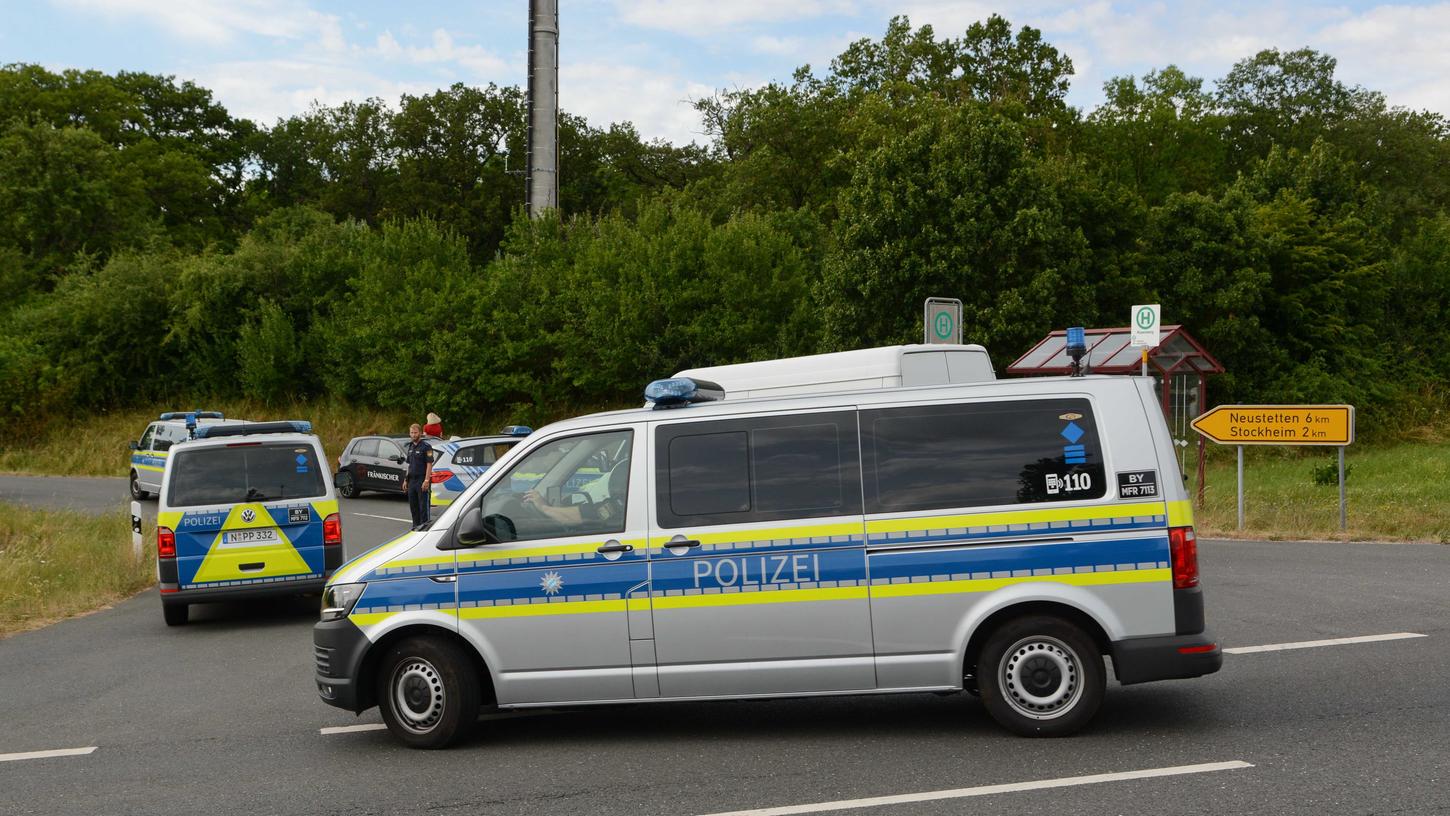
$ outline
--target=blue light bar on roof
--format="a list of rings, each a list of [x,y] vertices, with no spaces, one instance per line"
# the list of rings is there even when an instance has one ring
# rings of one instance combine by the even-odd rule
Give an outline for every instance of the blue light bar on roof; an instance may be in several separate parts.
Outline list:
[[[652,403],[655,409],[674,407],[701,402],[724,400],[725,394],[724,389],[715,383],[687,378],[672,378],[651,382],[646,388],[644,394],[646,401]]]
[[[159,419],[163,421],[187,419],[192,416],[196,419],[224,419],[223,413],[218,411],[206,411],[196,410],[185,412],[167,412],[160,414]]]
[[[229,425],[213,425],[198,427],[194,433],[195,438],[201,439],[259,434],[294,433],[312,433],[312,427],[310,421],[300,420],[287,420],[270,422],[244,423]]]
[[[533,430],[531,427],[519,425],[510,425],[503,428],[500,433],[504,435],[524,437],[531,434]]]

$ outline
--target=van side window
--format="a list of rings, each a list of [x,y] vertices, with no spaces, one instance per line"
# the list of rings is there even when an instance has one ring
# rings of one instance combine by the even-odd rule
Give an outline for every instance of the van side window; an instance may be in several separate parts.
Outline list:
[[[855,514],[860,512],[860,476],[856,422],[854,411],[666,425],[658,427],[656,441],[657,503],[659,524],[666,528],[706,525],[746,523]]]
[[[157,426],[153,424],[148,426],[146,430],[143,434],[138,443],[138,449],[143,450],[150,450],[154,434]]]
[[[965,507],[1092,499],[1103,497],[1107,489],[1102,451],[1091,406],[1086,399],[1051,399],[998,401],[861,411],[866,513],[918,511]]]

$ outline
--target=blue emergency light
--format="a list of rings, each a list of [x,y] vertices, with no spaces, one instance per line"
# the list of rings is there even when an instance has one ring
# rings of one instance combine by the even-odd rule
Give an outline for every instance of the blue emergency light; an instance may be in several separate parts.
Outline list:
[[[723,400],[725,396],[724,388],[715,383],[687,378],[671,378],[651,382],[646,388],[644,394],[646,401],[653,404],[654,409],[677,407],[694,403]]]
[[[223,413],[218,411],[212,411],[192,410],[194,411],[176,412],[167,412],[160,414],[159,419],[163,421],[171,420],[186,419],[192,417],[199,419],[224,419]]]
[[[1066,352],[1071,359],[1071,376],[1081,376],[1084,372],[1081,360],[1087,352],[1085,336],[1085,331],[1083,327],[1069,327],[1066,331]]]
[[[521,437],[530,435],[533,431],[531,427],[519,425],[510,425],[503,428],[500,433],[504,435]]]
[[[312,427],[310,421],[300,420],[249,423],[241,423],[230,425],[210,425],[197,428],[194,434],[195,438],[202,439],[259,434],[292,433],[312,433]]]

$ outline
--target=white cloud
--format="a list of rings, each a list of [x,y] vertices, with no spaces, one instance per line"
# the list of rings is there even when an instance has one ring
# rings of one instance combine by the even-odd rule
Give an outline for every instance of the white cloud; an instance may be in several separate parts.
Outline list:
[[[111,18],[147,20],[185,40],[217,45],[234,42],[240,34],[290,39],[318,38],[324,41],[340,42],[341,30],[336,17],[320,13],[285,0],[53,0],[59,5],[79,11],[100,14]]]
[[[1339,59],[1338,74],[1341,80],[1384,92],[1391,103],[1412,108],[1450,112],[1450,88],[1443,80],[1450,67],[1450,3],[1440,3],[1426,6],[1380,6],[1325,27],[1313,41],[1315,46]]]
[[[717,37],[722,31],[751,25],[813,19],[829,15],[855,13],[857,3],[852,0],[614,0],[620,20],[636,26],[657,29],[703,38]]]
[[[641,67],[599,62],[573,62],[560,67],[561,108],[584,117],[594,126],[603,127],[614,122],[631,121],[645,138],[663,138],[675,144],[704,141],[702,124],[691,103],[713,93],[713,87],[684,79],[676,74],[651,71]]]
[[[499,79],[499,75],[508,72],[514,67],[488,49],[475,45],[459,45],[449,31],[438,27],[432,33],[429,46],[402,46],[390,31],[385,31],[376,38],[376,43],[371,52],[386,59],[417,64],[442,64],[455,63],[469,70],[478,78]]]

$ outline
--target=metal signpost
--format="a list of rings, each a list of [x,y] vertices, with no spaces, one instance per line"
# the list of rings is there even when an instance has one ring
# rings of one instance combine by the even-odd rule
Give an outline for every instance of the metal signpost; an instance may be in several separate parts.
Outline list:
[[[1287,445],[1334,446],[1338,448],[1338,475],[1340,522],[1341,530],[1347,530],[1347,518],[1344,464],[1345,448],[1354,441],[1354,407],[1350,405],[1224,405],[1212,409],[1192,421],[1191,426],[1203,436],[1216,443],[1237,445],[1237,490],[1238,530],[1244,527],[1243,453],[1244,445]]]
[[[1161,313],[1160,304],[1141,304],[1132,306],[1130,314],[1131,346],[1141,348],[1141,375],[1147,377],[1149,349],[1157,347],[1160,343]]]
[[[962,341],[961,319],[962,303],[959,299],[930,297],[924,303],[924,344],[947,344],[960,345]]]

